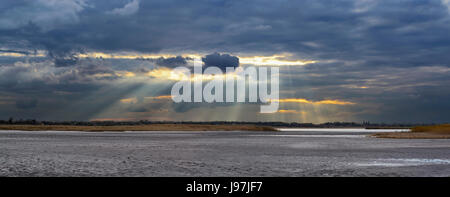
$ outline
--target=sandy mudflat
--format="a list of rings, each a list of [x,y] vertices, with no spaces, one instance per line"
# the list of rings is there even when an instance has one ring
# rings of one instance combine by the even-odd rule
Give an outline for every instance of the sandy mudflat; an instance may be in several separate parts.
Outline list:
[[[190,131],[116,132],[33,131],[0,131],[0,176],[450,176],[450,141],[445,139],[384,139],[369,137],[367,132],[301,131],[267,132],[219,131],[194,132]]]

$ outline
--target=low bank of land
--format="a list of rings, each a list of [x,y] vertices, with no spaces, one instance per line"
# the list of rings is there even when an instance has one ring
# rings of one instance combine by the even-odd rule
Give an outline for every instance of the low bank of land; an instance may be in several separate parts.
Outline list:
[[[413,127],[410,132],[387,133],[381,133],[373,134],[374,137],[383,138],[407,139],[450,139],[450,124],[442,124],[444,125],[439,125],[423,126]]]

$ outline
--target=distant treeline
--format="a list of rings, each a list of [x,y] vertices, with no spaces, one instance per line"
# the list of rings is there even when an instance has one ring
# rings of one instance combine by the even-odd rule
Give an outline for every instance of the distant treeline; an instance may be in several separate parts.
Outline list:
[[[30,120],[14,120],[12,117],[8,120],[0,120],[0,124],[23,125],[67,125],[90,126],[107,126],[130,125],[139,125],[162,124],[192,124],[215,125],[248,125],[269,126],[276,127],[297,128],[301,127],[310,128],[338,128],[361,127],[377,129],[378,128],[407,128],[416,126],[433,125],[433,124],[404,123],[376,123],[364,122],[360,123],[352,122],[330,122],[318,124],[309,123],[285,122],[247,122],[225,121],[150,121],[146,120],[134,121],[40,121],[32,119]]]

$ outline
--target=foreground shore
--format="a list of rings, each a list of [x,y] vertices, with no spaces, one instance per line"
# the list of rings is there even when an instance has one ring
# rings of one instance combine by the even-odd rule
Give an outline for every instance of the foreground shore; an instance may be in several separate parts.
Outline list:
[[[278,131],[275,128],[267,126],[245,125],[210,125],[188,124],[150,124],[148,125],[129,125],[107,126],[87,126],[65,125],[0,125],[0,130],[10,130],[33,131],[86,131],[91,132],[114,131],[120,132],[123,131],[214,131]]]
[[[410,132],[387,133],[381,133],[373,134],[372,136],[380,138],[404,139],[450,139],[450,124],[443,124],[443,125],[421,126],[417,127],[413,127]]]
[[[200,132],[196,131],[115,132],[80,132],[0,131],[0,176],[101,176],[124,176],[128,177],[141,176],[171,177],[188,176],[200,177],[221,176],[239,177],[284,176],[313,176],[317,177],[352,176],[450,176],[450,144],[448,140],[436,139],[420,139],[412,140],[367,138],[365,133],[350,131],[346,132],[316,131],[312,132],[298,131],[281,132],[211,131]]]

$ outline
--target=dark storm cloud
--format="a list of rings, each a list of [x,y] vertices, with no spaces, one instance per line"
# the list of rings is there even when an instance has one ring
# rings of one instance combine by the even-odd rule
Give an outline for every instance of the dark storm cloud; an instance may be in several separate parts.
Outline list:
[[[0,67],[0,92],[7,92],[13,94],[24,94],[24,98],[38,93],[40,97],[55,91],[76,92],[85,92],[87,93],[94,90],[105,81],[116,79],[119,77],[115,75],[115,71],[108,67],[89,60],[78,63],[75,67],[55,67],[54,63],[50,60],[45,61],[27,62],[25,59],[17,62],[13,65],[7,65]],[[96,77],[96,74],[110,74],[106,77]]]
[[[239,59],[238,57],[227,54],[214,53],[212,54],[207,55],[202,59],[205,68],[212,67],[217,67],[221,69],[222,71],[226,71],[227,66],[228,67],[235,68],[239,66]]]
[[[66,57],[56,57],[54,58],[54,62],[56,67],[61,67],[72,66],[76,64],[78,60],[78,58],[73,56],[68,56]]]
[[[182,57],[155,59],[151,61],[93,60],[89,63],[76,58],[78,54],[94,51],[109,52],[133,52],[152,53],[163,52],[181,54],[190,52],[208,54],[217,51],[224,51],[239,55],[271,55],[277,53],[292,53],[294,58],[316,60],[320,62],[300,68],[280,68],[285,75],[281,82],[286,91],[294,91],[288,96],[303,97],[311,99],[334,98],[381,106],[379,114],[365,117],[377,120],[405,120],[403,111],[408,112],[414,120],[420,120],[420,114],[412,112],[413,107],[424,112],[431,119],[444,120],[448,115],[449,96],[448,92],[450,56],[450,21],[448,1],[432,0],[403,0],[399,1],[385,0],[352,0],[334,1],[316,0],[294,1],[253,0],[243,1],[202,0],[198,1],[166,0],[147,1],[129,0],[84,0],[46,1],[7,0],[0,3],[0,53],[18,53],[29,55],[36,50],[46,50],[48,60],[21,60],[15,63],[10,60],[3,60],[0,69],[0,94],[17,98],[47,97],[65,98],[74,110],[80,110],[79,115],[70,117],[80,118],[88,112],[97,113],[110,104],[101,102],[111,102],[140,87],[136,83],[131,90],[117,88],[118,93],[104,93],[106,85],[102,81],[106,80],[111,83],[120,79],[115,73],[119,71],[131,71],[137,73],[145,73],[156,65],[172,68],[186,63],[186,59]],[[206,56],[203,60],[206,66],[239,66],[239,59],[230,55],[217,53]],[[34,109],[46,115],[44,107],[53,107],[39,98],[39,104]],[[73,101],[87,97],[92,100],[81,100],[92,104],[86,106],[80,101]],[[15,110],[5,111],[0,116],[6,117]],[[351,87],[368,86],[367,90]],[[82,108],[95,107],[82,113]],[[109,98],[99,99],[103,95],[109,95]],[[60,102],[62,108],[68,103]]]
[[[439,0],[399,1],[321,1],[199,1],[195,2],[183,1],[105,1],[98,1],[72,1],[56,4],[54,9],[49,4],[37,2],[5,3],[4,10],[10,10],[0,23],[0,39],[10,41],[14,39],[17,43],[10,43],[49,50],[56,57],[87,50],[157,52],[162,50],[223,51],[242,53],[267,53],[290,52],[300,57],[315,59],[332,59],[351,60],[358,59],[366,61],[368,66],[417,66],[425,64],[444,64],[450,62],[449,57],[445,56],[450,50],[448,7]],[[110,14],[114,10],[125,8],[129,4],[134,5],[124,14]],[[19,17],[20,10],[26,11],[31,13]],[[18,17],[21,23],[12,23],[14,17]]]
[[[14,102],[12,106],[7,103],[1,103],[0,119],[4,119],[10,116],[17,118],[35,118],[51,120],[86,120],[112,105],[116,102],[142,86],[139,82],[133,83],[117,83],[120,77],[115,75],[115,71],[108,67],[97,62],[89,60],[81,61],[74,66],[66,67],[55,67],[52,60],[40,62],[18,62],[14,65],[0,67],[0,98],[6,98]]]
[[[163,57],[156,59],[156,64],[160,66],[168,67],[172,67],[185,66],[187,64],[187,60],[190,58],[186,58],[179,56],[176,57],[164,58]]]
[[[415,67],[394,67],[379,69],[373,69],[369,67],[363,68],[357,67],[358,64],[340,62],[334,63],[325,63],[312,65],[296,70],[281,70],[281,75],[283,79],[280,85],[281,97],[288,98],[305,98],[309,100],[326,99],[335,99],[354,102],[358,104],[349,107],[352,113],[359,114],[353,118],[361,121],[368,120],[382,122],[446,122],[449,114],[448,110],[440,110],[448,107],[450,104],[447,100],[450,96],[450,87],[446,84],[450,84],[450,68],[445,66]]]

